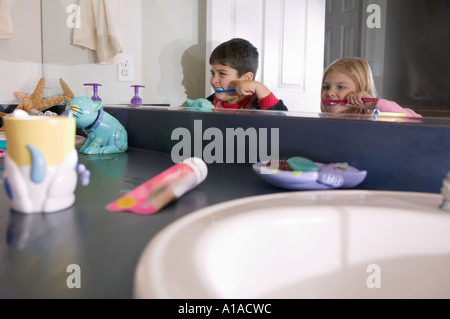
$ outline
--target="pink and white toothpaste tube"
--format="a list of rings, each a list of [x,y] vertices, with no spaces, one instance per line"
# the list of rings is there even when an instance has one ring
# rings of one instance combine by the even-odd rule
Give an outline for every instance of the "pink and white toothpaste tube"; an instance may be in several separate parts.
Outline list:
[[[125,195],[106,206],[106,210],[111,211],[130,211],[139,214],[152,214],[157,212],[169,203],[178,198],[204,181],[207,175],[207,167],[204,161],[199,158],[194,157],[186,159],[180,163],[176,164],[144,183],[140,185]]]

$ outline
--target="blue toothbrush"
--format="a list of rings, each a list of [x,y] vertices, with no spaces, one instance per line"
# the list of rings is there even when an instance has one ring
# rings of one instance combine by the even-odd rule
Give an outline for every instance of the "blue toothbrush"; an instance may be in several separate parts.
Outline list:
[[[236,89],[221,90],[219,89],[214,92],[219,93],[223,93],[232,92],[236,92]]]

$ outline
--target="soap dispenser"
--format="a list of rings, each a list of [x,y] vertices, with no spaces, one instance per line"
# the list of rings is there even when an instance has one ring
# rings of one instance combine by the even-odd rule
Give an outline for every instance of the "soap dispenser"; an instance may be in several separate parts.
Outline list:
[[[134,96],[131,100],[131,104],[135,106],[137,106],[142,105],[143,101],[142,100],[139,96],[139,88],[143,88],[146,86],[140,85],[131,85],[131,87],[134,87],[134,91],[135,95]]]
[[[86,86],[92,86],[93,88],[93,96],[91,98],[92,100],[97,102],[101,102],[102,100],[98,95],[98,86],[102,86],[101,84],[95,83],[87,83],[83,85]]]

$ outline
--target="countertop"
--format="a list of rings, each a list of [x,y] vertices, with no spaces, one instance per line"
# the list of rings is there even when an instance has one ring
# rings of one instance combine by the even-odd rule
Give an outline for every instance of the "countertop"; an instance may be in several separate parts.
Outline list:
[[[78,182],[75,205],[65,210],[49,214],[24,214],[13,212],[9,209],[8,199],[3,186],[0,195],[0,298],[12,298],[16,299],[29,298],[109,298],[133,298],[133,282],[136,265],[143,250],[152,238],[167,225],[185,215],[207,206],[226,201],[249,196],[285,192],[266,183],[252,171],[251,164],[208,164],[208,176],[204,182],[154,215],[139,215],[128,212],[111,212],[104,210],[106,205],[173,165],[170,154],[130,147],[126,153],[99,156],[79,154],[79,159],[91,172],[91,184],[83,188]],[[67,267],[74,264],[80,267],[81,288],[68,288],[66,281],[73,272]],[[3,168],[3,159],[0,159],[0,168]],[[3,185],[3,169],[0,174]]]

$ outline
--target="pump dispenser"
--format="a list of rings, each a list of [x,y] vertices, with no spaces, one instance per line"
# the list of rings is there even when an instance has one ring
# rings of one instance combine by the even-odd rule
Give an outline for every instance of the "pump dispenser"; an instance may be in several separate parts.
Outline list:
[[[139,89],[140,87],[144,88],[146,86],[140,85],[132,85],[130,86],[135,88],[134,89],[135,94],[133,98],[131,100],[131,104],[134,105],[139,106],[137,105],[142,105],[143,101],[142,100],[139,96]]]
[[[95,83],[87,83],[83,85],[86,86],[92,86],[93,88],[93,96],[90,98],[94,101],[96,101],[101,102],[102,100],[98,95],[98,86],[102,86],[101,84]]]

